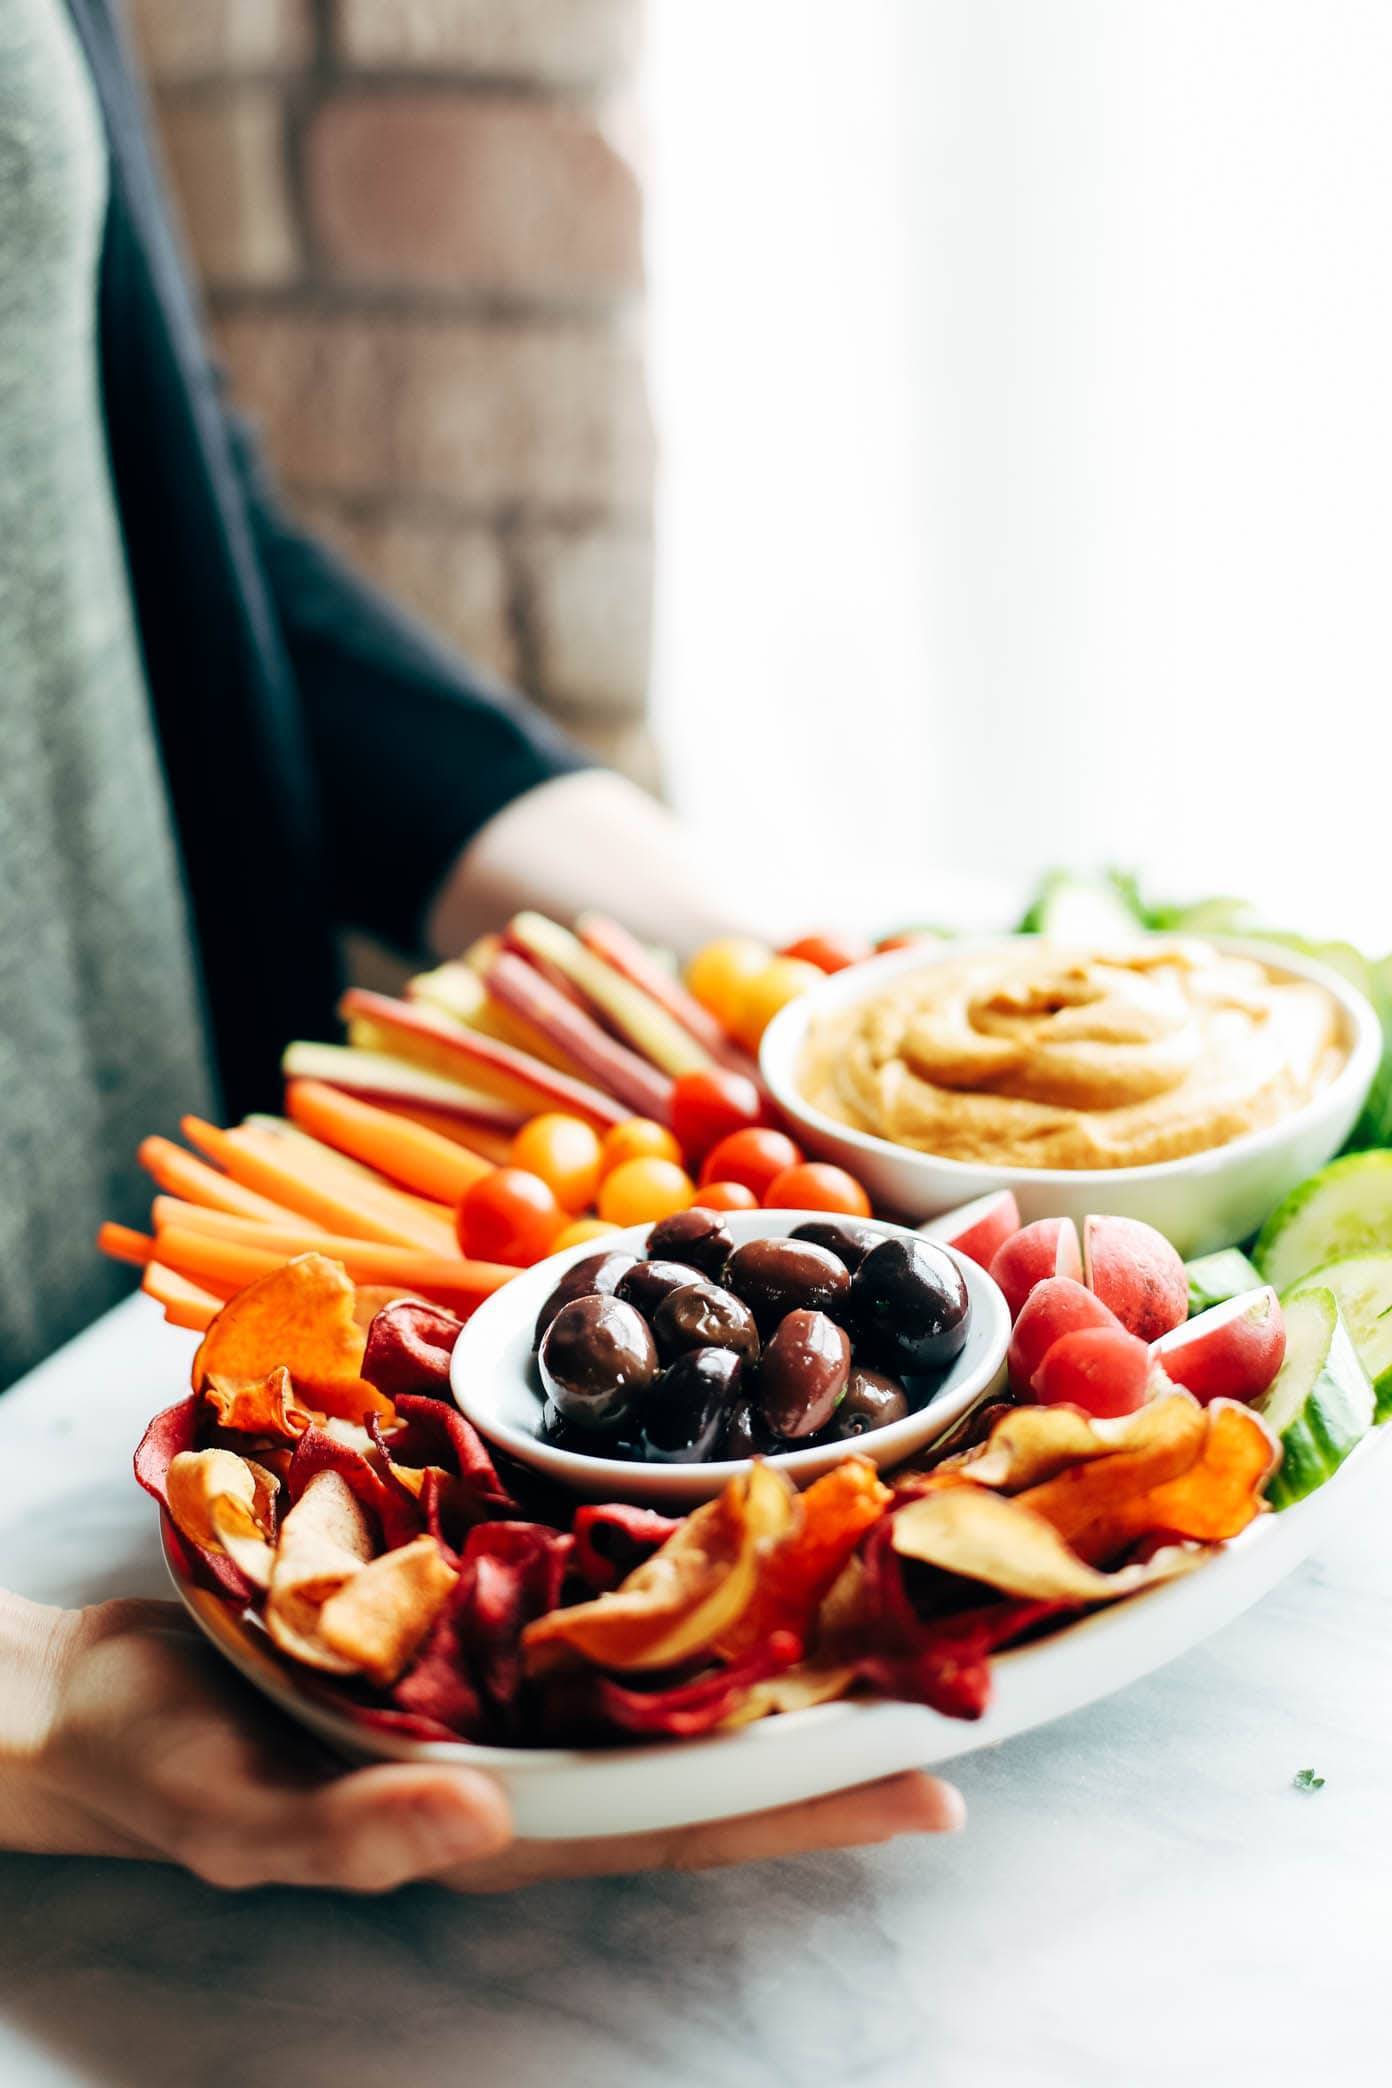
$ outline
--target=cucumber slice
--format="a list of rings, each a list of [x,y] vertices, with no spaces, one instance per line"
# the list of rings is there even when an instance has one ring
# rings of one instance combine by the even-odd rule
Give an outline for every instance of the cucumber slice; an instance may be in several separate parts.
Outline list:
[[[1283,1298],[1283,1304],[1315,1288],[1325,1288],[1334,1296],[1357,1352],[1374,1386],[1377,1420],[1382,1420],[1392,1413],[1392,1251],[1336,1259],[1302,1279]]]
[[[1248,1257],[1237,1248],[1228,1248],[1186,1263],[1185,1272],[1189,1287],[1189,1312],[1191,1317],[1231,1298],[1262,1287],[1262,1277]]]
[[[1282,1462],[1267,1484],[1267,1498],[1275,1508],[1285,1507],[1309,1494],[1332,1475],[1373,1423],[1374,1392],[1330,1290],[1316,1287],[1292,1299],[1285,1311],[1287,1346],[1282,1369],[1266,1394],[1253,1404],[1282,1442]]]
[[[1292,1191],[1269,1217],[1258,1238],[1253,1255],[1262,1277],[1282,1293],[1310,1272],[1340,1258],[1369,1251],[1392,1250],[1392,1150],[1375,1150],[1348,1155],[1335,1161]]]
[[[1107,945],[1134,940],[1143,925],[1112,883],[1056,871],[1046,875],[1020,924],[1020,932],[1037,933],[1063,943]]]

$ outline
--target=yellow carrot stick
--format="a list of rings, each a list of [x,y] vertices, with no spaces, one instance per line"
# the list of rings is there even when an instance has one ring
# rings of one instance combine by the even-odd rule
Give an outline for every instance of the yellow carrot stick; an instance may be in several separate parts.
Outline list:
[[[195,1203],[247,1216],[281,1220],[295,1216],[288,1208],[239,1184],[168,1139],[150,1135],[138,1147],[138,1159],[160,1189]]]
[[[372,1166],[409,1190],[448,1205],[456,1205],[473,1183],[491,1171],[489,1163],[435,1132],[325,1084],[310,1080],[291,1080],[286,1091],[286,1108],[293,1123],[359,1162]]]
[[[366,1180],[349,1182],[344,1169],[324,1167],[313,1154],[286,1139],[284,1152],[278,1140],[244,1131],[224,1131],[189,1116],[181,1124],[190,1142],[238,1182],[338,1234],[416,1248],[430,1254],[451,1256],[455,1245],[451,1225],[425,1216],[410,1200]]]
[[[351,1239],[314,1239],[312,1249],[340,1262],[352,1280],[375,1284],[397,1284],[443,1304],[463,1317],[518,1272],[514,1268]],[[170,1226],[161,1230],[155,1243],[157,1259],[201,1284],[243,1286],[306,1250],[305,1240],[289,1234],[278,1235],[286,1244],[271,1244],[277,1237],[273,1228],[258,1226],[254,1239],[219,1237],[205,1231]],[[253,1224],[226,1218],[225,1223]]]

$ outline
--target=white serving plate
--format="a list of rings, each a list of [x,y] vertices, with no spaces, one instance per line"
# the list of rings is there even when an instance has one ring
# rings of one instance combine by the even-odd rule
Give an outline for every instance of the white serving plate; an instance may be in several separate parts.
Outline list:
[[[524,1271],[487,1299],[468,1320],[452,1354],[451,1389],[462,1412],[492,1445],[541,1470],[579,1498],[640,1502],[654,1507],[685,1511],[716,1495],[749,1460],[654,1466],[579,1454],[543,1443],[535,1434],[542,1410],[531,1372],[532,1337],[537,1316],[563,1272],[576,1261],[606,1250],[642,1253],[650,1227],[642,1224],[564,1251]],[[999,1288],[979,1266],[948,1248],[966,1280],[971,1311],[967,1342],[930,1402],[901,1421],[859,1437],[853,1448],[883,1466],[897,1465],[938,1440],[969,1408],[1002,1385],[1011,1330],[1008,1310]],[[824,1211],[760,1211],[723,1214],[736,1246],[757,1238],[786,1236],[804,1222],[828,1217]],[[844,1459],[848,1446],[835,1444],[778,1454],[766,1461],[802,1488]],[[915,1235],[892,1223],[865,1221],[887,1237]]]
[[[1310,1552],[1379,1467],[1386,1478],[1388,1427],[1382,1427],[1358,1446],[1337,1475],[1303,1503],[1260,1520],[1196,1571],[1089,1616],[1036,1644],[995,1657],[993,1701],[979,1722],[957,1721],[920,1706],[891,1702],[847,1701],[771,1718],[728,1734],[604,1750],[494,1748],[463,1743],[422,1742],[371,1731],[306,1693],[259,1632],[240,1624],[223,1602],[184,1582],[165,1553],[177,1592],[194,1620],[245,1679],[349,1759],[443,1763],[484,1771],[502,1783],[520,1837],[570,1839],[675,1828],[811,1798],[915,1767],[935,1766],[1031,1730],[1121,1689],[1207,1638],[1270,1590]]]
[[[892,952],[829,976],[780,1011],[764,1034],[759,1056],[763,1078],[801,1143],[818,1156],[840,1163],[864,1183],[875,1205],[920,1222],[996,1189],[1012,1189],[1024,1220],[1104,1212],[1143,1220],[1161,1230],[1186,1258],[1248,1239],[1291,1188],[1317,1171],[1342,1147],[1359,1115],[1382,1054],[1382,1032],[1372,1005],[1345,978],[1317,962],[1258,942],[1219,936],[1202,938],[1220,948],[1256,958],[1275,971],[1319,984],[1335,999],[1343,1013],[1350,1056],[1336,1078],[1304,1107],[1281,1122],[1202,1152],[1144,1166],[1098,1170],[1042,1169],[970,1164],[912,1150],[839,1122],[804,1100],[797,1079],[810,1024],[877,992],[892,980],[957,956],[1020,940],[1000,936]]]

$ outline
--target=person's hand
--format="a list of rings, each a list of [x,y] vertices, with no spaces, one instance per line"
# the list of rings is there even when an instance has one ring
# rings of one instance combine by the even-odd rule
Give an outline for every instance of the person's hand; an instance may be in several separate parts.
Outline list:
[[[473,1771],[432,1766],[382,1765],[348,1771],[234,1678],[173,1604],[121,1600],[80,1612],[28,1611],[27,1655],[16,1650],[15,1633],[0,1634],[0,1701],[8,1688],[7,1665],[42,1674],[44,1711],[29,1748],[0,1753],[0,1839],[35,1850],[171,1860],[219,1887],[294,1884],[376,1893],[427,1877],[463,1891],[495,1891],[546,1879],[613,1874],[652,1868],[696,1869],[884,1841],[903,1833],[942,1831],[960,1826],[964,1810],[955,1790],[922,1774],[907,1774],[822,1799],[700,1827],[584,1841],[513,1841],[506,1799],[490,1778]]]

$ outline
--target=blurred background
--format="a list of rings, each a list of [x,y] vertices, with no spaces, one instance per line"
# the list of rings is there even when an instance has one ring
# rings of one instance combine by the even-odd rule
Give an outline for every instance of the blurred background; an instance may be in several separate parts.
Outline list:
[[[136,0],[166,151],[229,374],[301,510],[367,569],[676,805],[801,924],[987,913],[1055,859],[1136,865],[1171,894],[1237,889],[1301,923],[1392,941],[1392,893],[1381,862],[1392,681],[1392,287],[1392,9],[1370,0],[840,0]]]

